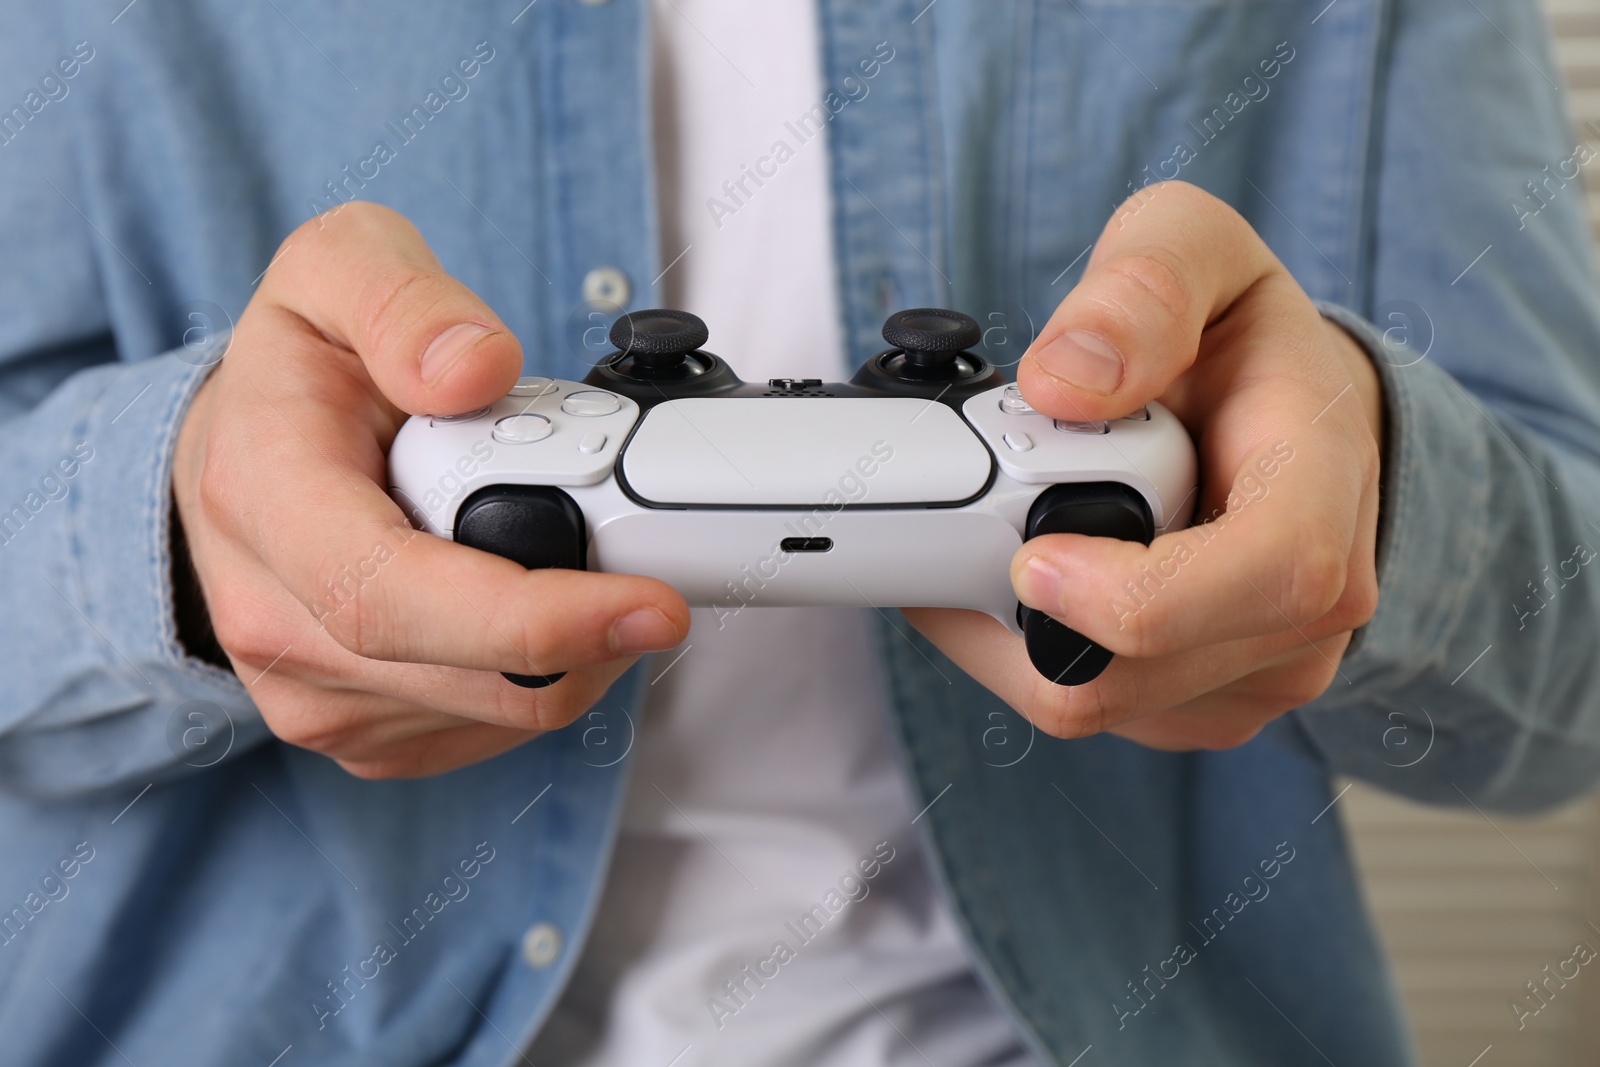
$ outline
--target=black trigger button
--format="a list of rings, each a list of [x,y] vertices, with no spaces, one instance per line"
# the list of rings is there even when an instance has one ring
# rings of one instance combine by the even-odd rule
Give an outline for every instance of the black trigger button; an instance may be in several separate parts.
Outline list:
[[[1025,530],[1026,539],[1049,534],[1076,533],[1150,544],[1154,535],[1153,521],[1145,499],[1125,485],[1114,483],[1062,484],[1048,489],[1032,504]],[[1073,686],[1088,683],[1100,675],[1113,659],[1113,653],[1042,611],[1018,605],[1018,621],[1023,630],[1027,652],[1036,669],[1055,684]]]
[[[1079,485],[1065,484],[1052,487],[1039,496],[1030,509],[1025,531],[1025,540],[1046,534],[1075,533],[1133,541],[1149,546],[1154,536],[1153,520],[1144,498],[1124,485],[1113,483],[1092,483]]]
[[[1019,605],[1018,620],[1024,631],[1025,644],[1030,660],[1039,673],[1056,685],[1073,686],[1084,684],[1097,678],[1112,661],[1112,652],[1045,613]]]
[[[586,570],[587,535],[584,517],[575,502],[558,488],[539,486],[494,486],[476,492],[465,501],[459,511],[454,532],[456,542],[499,555],[530,569],[558,568]],[[525,688],[542,688],[562,679],[565,672],[548,675],[504,674],[509,681]]]
[[[560,672],[550,675],[525,675],[503,672],[503,677],[519,687],[532,689],[543,688],[554,684],[564,678],[566,672]]]
[[[565,492],[549,486],[496,486],[477,491],[464,502],[458,514],[454,534],[457,542],[510,559],[529,569],[551,568],[586,569],[586,525],[581,510]]]

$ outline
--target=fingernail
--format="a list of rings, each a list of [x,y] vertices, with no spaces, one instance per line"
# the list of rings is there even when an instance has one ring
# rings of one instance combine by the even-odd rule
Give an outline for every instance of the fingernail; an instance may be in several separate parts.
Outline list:
[[[1018,577],[1017,588],[1019,599],[1026,605],[1047,611],[1056,611],[1062,602],[1063,579],[1060,571],[1039,556],[1034,556],[1027,561]]]
[[[437,381],[477,342],[494,330],[479,324],[467,322],[447,328],[431,342],[421,357],[420,371],[424,382],[430,384]]]
[[[654,608],[637,609],[622,617],[613,624],[609,637],[609,645],[614,653],[631,655],[665,650],[675,646],[680,640],[677,629],[663,613]]]
[[[1051,374],[1084,391],[1105,395],[1115,392],[1123,377],[1124,363],[1121,355],[1105,338],[1087,331],[1068,331],[1049,343],[1037,356],[1042,368]]]

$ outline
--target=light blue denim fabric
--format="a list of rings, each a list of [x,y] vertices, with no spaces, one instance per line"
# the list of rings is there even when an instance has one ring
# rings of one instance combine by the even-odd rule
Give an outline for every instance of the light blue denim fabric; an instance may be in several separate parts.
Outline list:
[[[897,721],[936,870],[987,979],[1039,1052],[1059,1064],[1398,1065],[1415,1062],[1330,803],[1329,775],[1349,773],[1423,799],[1524,811],[1577,795],[1600,774],[1600,602],[1575,547],[1600,548],[1600,314],[1555,69],[1533,4],[1509,0],[1040,0],[820,0],[825,83],[846,100],[829,127],[843,333],[854,358],[872,352],[887,309],[949,303],[995,324],[1041,323],[1074,281],[1111,208],[1148,174],[1193,180],[1240,209],[1310,292],[1371,347],[1384,370],[1390,425],[1380,550],[1382,604],[1327,695],[1236,751],[1166,756],[1106,737],[1065,743],[1040,737],[905,627],[883,631]],[[14,1064],[268,1064],[373,1064],[509,1064],[549,1010],[581,946],[614,835],[637,699],[626,682],[584,721],[484,764],[425,781],[366,783],[271,739],[236,680],[185,657],[175,641],[168,570],[168,469],[175,431],[211,350],[191,330],[237,317],[283,237],[338,193],[387,203],[415,220],[448,269],[484,296],[524,340],[530,370],[577,375],[573,320],[587,271],[609,265],[630,278],[633,308],[656,302],[652,280],[679,250],[659,246],[652,181],[643,0],[385,4],[168,0],[130,5],[7,5],[0,20],[0,1016],[2,1058]],[[186,747],[193,701],[224,708],[233,726]],[[562,935],[545,967],[525,962],[523,932],[545,922]],[[884,42],[894,53],[869,82],[847,82]],[[371,963],[378,940],[398,946],[392,961]],[[760,56],[727,56],[758,80]]]

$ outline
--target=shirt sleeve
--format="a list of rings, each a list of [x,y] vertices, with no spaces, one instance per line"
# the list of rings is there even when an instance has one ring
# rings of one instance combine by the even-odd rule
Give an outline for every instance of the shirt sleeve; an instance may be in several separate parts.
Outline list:
[[[60,796],[116,785],[136,785],[218,762],[266,738],[266,728],[235,676],[186,655],[176,637],[172,583],[170,464],[178,425],[207,369],[182,350],[137,364],[110,363],[77,372],[31,409],[0,423],[0,587],[6,594],[0,618],[0,674],[6,678],[4,701],[0,701],[0,787],[17,794]]]
[[[1423,800],[1530,811],[1573,798],[1600,780],[1600,307],[1580,169],[1593,155],[1571,135],[1546,34],[1535,4],[1407,0],[1396,5],[1373,182],[1372,297],[1363,311],[1323,307],[1372,352],[1384,385],[1388,424],[1378,556],[1381,601],[1325,696],[1296,714],[1303,732],[1337,770]]]
[[[0,35],[0,69],[57,77],[52,96],[27,100],[29,116],[0,127],[0,261],[7,271],[0,292],[0,791],[25,796],[62,797],[188,773],[259,743],[269,734],[236,677],[186,656],[175,637],[170,552],[170,462],[178,424],[219,348],[215,336],[157,357],[176,338],[148,327],[154,314],[114,316],[147,325],[143,331],[112,331],[114,312],[135,305],[166,308],[158,250],[95,229],[91,196],[79,182],[76,115],[91,79],[107,77],[102,18],[46,6],[18,10]]]

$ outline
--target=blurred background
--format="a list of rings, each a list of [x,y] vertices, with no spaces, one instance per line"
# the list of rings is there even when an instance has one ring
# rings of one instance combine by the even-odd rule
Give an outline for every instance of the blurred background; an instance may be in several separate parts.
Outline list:
[[[1600,958],[1584,967],[1564,989],[1553,981],[1542,1008],[1525,986],[1564,966],[1580,941],[1600,952],[1600,800],[1591,799],[1542,818],[1526,819],[1426,808],[1355,783],[1336,805],[1350,833],[1370,905],[1390,951],[1427,1067],[1597,1067],[1600,1063]],[[1557,55],[1570,92],[1576,139],[1600,153],[1600,0],[1542,0],[1557,39]],[[1421,718],[1392,737],[1395,763],[1420,757],[1429,732]],[[1600,163],[1584,168],[1591,231],[1600,237]],[[1519,1021],[1513,1001],[1539,1011]]]
[[[1553,980],[1543,1008],[1524,986],[1562,968],[1571,973],[1574,946],[1583,941],[1600,952],[1600,902],[1600,882],[1595,869],[1600,852],[1600,802],[1592,799],[1535,820],[1427,808],[1355,783],[1336,806],[1350,832],[1369,903],[1390,951],[1427,1067],[1594,1067],[1600,1063],[1600,958],[1586,966],[1563,989]],[[1418,755],[1427,736],[1420,722],[1412,730]],[[1513,1001],[1538,1012],[1518,1019]]]

